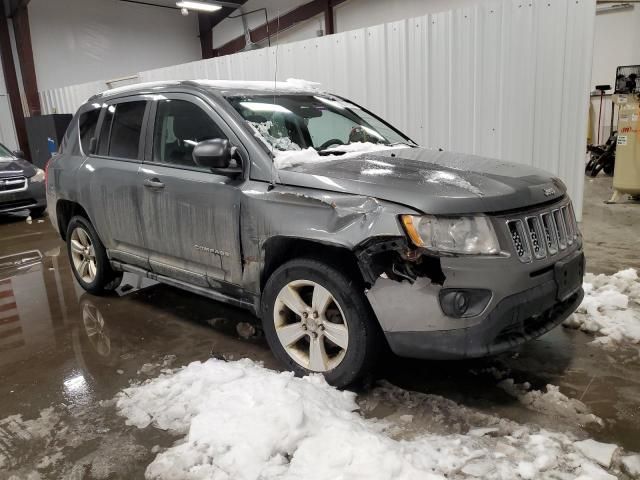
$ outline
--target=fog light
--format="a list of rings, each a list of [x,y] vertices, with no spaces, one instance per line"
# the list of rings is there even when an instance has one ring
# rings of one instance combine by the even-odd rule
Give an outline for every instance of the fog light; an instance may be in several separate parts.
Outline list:
[[[448,316],[456,318],[464,318],[478,315],[483,312],[490,300],[492,295],[490,290],[476,289],[442,289],[439,294],[441,307],[444,313]]]

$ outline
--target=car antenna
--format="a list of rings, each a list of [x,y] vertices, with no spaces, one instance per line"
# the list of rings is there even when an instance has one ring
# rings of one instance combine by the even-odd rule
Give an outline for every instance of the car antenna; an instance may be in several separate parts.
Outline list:
[[[278,53],[279,43],[278,39],[279,33],[280,10],[278,8],[277,17],[276,37],[275,54],[274,84],[273,104],[275,105],[276,103],[277,77],[278,63]],[[275,187],[275,179],[277,172],[275,165],[275,149],[272,143],[271,148],[273,158],[271,167],[272,171],[271,182],[267,190],[270,191]]]

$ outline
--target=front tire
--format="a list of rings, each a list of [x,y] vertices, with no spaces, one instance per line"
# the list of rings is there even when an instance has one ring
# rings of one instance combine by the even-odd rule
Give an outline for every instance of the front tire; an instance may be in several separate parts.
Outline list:
[[[74,276],[83,289],[93,294],[100,295],[113,290],[119,286],[122,279],[122,273],[114,271],[111,267],[104,247],[91,223],[82,216],[74,216],[69,223],[66,236],[67,242],[67,250]]]
[[[350,385],[361,379],[372,370],[377,356],[380,352],[380,334],[376,319],[364,296],[363,288],[356,282],[334,267],[313,259],[302,259],[289,261],[277,269],[268,280],[262,296],[262,320],[266,338],[273,353],[280,362],[299,376],[315,373],[322,373],[330,384],[340,388]]]

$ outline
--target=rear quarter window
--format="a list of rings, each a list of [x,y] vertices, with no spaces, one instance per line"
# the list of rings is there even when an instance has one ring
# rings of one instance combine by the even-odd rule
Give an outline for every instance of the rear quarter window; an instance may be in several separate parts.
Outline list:
[[[94,109],[83,113],[80,116],[78,124],[80,140],[82,151],[85,155],[89,155],[89,150],[91,139],[95,137],[97,124],[101,109]]]
[[[146,107],[146,101],[131,101],[108,106],[102,124],[97,151],[98,155],[106,156],[125,159],[137,159],[140,157],[139,146],[143,120]]]

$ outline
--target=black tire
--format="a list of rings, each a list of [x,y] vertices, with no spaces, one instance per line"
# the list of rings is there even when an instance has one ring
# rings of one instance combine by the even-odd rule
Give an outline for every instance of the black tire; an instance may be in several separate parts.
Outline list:
[[[68,225],[66,235],[67,251],[72,271],[76,279],[85,291],[97,295],[102,295],[114,290],[120,285],[122,278],[122,273],[113,270],[109,262],[106,251],[99,237],[91,223],[85,218],[81,216],[73,216]],[[82,228],[88,235],[94,248],[96,264],[96,271],[95,278],[90,282],[85,281],[76,269],[72,258],[71,245],[72,232],[78,227]]]
[[[37,207],[35,208],[31,208],[30,211],[30,216],[33,218],[38,218],[43,217],[46,211],[46,207]]]
[[[261,316],[266,339],[274,355],[287,369],[291,370],[299,377],[315,372],[306,368],[291,357],[287,352],[277,336],[274,318],[274,309],[279,292],[292,281],[305,280],[317,283],[329,291],[339,306],[346,320],[348,335],[348,343],[343,358],[336,367],[323,373],[328,383],[340,388],[354,384],[373,371],[378,356],[382,351],[381,333],[374,314],[364,295],[364,288],[339,270],[315,259],[302,258],[289,261],[278,268],[269,278],[262,295]]]

